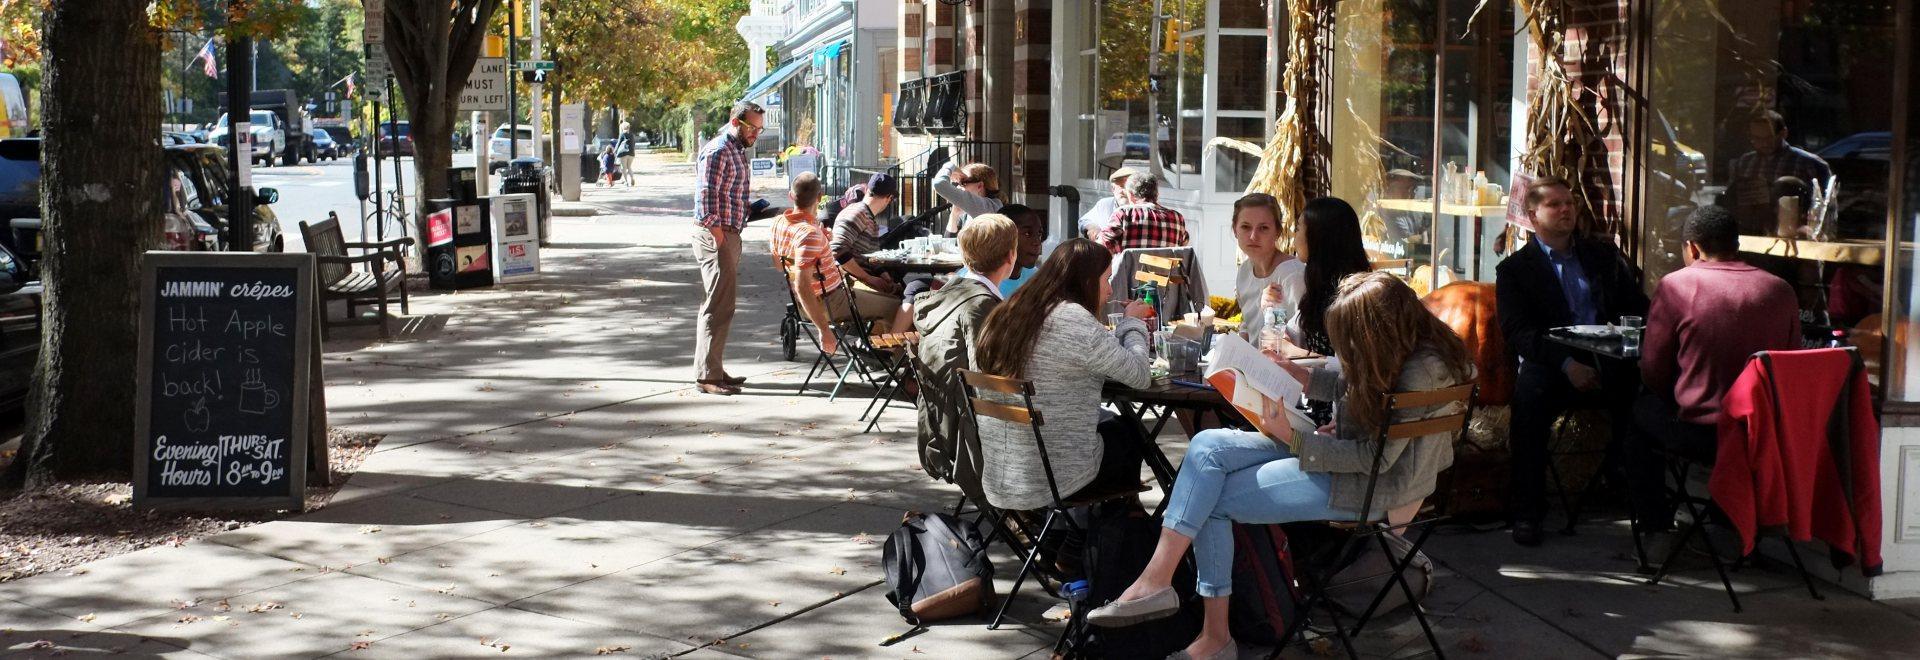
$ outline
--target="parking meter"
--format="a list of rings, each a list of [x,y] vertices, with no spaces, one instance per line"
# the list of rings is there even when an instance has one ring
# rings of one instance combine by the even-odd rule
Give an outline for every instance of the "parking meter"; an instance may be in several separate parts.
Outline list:
[[[367,157],[365,152],[357,153],[354,158],[354,188],[356,197],[361,201],[365,201],[371,196],[370,183],[370,176]]]

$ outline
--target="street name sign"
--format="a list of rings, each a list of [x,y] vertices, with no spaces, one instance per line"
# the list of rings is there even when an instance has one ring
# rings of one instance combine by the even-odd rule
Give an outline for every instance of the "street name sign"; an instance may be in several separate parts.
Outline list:
[[[313,365],[314,257],[307,254],[155,252],[143,255],[137,359],[135,507],[303,509],[309,456],[309,399]]]
[[[515,63],[516,70],[523,71],[552,71],[556,69],[555,62],[548,60],[517,60]]]
[[[505,111],[508,106],[507,70],[505,58],[479,58],[469,75],[460,97],[459,111]]]

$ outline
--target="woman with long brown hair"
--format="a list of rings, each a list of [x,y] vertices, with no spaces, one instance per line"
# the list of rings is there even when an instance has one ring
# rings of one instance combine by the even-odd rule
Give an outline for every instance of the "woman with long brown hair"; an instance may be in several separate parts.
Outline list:
[[[1388,441],[1371,507],[1364,501],[1379,429],[1386,425],[1457,413],[1452,408],[1386,410],[1384,393],[1440,389],[1467,382],[1473,377],[1473,365],[1460,339],[1424,307],[1409,287],[1385,273],[1361,273],[1342,280],[1326,314],[1328,335],[1341,357],[1342,370],[1304,369],[1282,362],[1318,398],[1341,401],[1337,423],[1314,431],[1292,429],[1281,411],[1268,411],[1262,426],[1286,437],[1227,430],[1205,431],[1191,441],[1170,499],[1156,553],[1141,576],[1116,601],[1088,613],[1090,624],[1118,627],[1173,614],[1180,602],[1171,586],[1174,570],[1190,546],[1194,552],[1205,615],[1202,634],[1181,653],[1193,658],[1234,658],[1238,650],[1228,631],[1228,597],[1232,589],[1233,522],[1267,524],[1313,520],[1356,520],[1364,507],[1378,514],[1421,501],[1433,492],[1437,474],[1452,463],[1452,444],[1430,437]]]
[[[1141,462],[1136,440],[1125,435],[1125,424],[1101,421],[1100,394],[1107,379],[1138,388],[1150,384],[1147,319],[1153,308],[1136,301],[1128,304],[1126,314],[1111,331],[1095,315],[1112,293],[1107,283],[1112,254],[1092,241],[1077,237],[1060,245],[1038,269],[1032,279],[991,312],[984,323],[974,361],[980,372],[1032,381],[1036,393],[1032,407],[1043,414],[1047,454],[1062,498],[1088,488],[1104,488],[1124,480],[1139,480]],[[1038,509],[1053,503],[1047,479],[1029,427],[981,416],[978,429],[983,455],[982,486],[990,504],[1014,511]]]

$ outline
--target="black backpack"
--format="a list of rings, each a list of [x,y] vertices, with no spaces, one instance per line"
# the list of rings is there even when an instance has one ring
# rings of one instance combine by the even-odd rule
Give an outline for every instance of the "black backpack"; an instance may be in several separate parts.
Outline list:
[[[1085,565],[1089,592],[1083,606],[1092,609],[1118,598],[1142,573],[1152,556],[1161,531],[1161,523],[1128,501],[1109,501],[1092,506],[1085,545]],[[1202,624],[1200,602],[1194,592],[1195,576],[1187,562],[1182,561],[1171,582],[1182,602],[1182,610],[1173,616],[1121,628],[1083,627],[1071,647],[1073,657],[1120,659],[1137,658],[1159,660],[1188,646],[1199,634]]]
[[[958,617],[978,612],[993,595],[993,567],[988,557],[986,542],[977,528],[952,515],[938,513],[929,515],[912,511],[884,544],[882,564],[889,590],[886,595],[908,623],[916,625]]]
[[[1300,617],[1301,595],[1297,582],[1293,557],[1286,533],[1279,525],[1233,524],[1234,546],[1233,586],[1229,614],[1229,628],[1234,639],[1256,646],[1276,647],[1280,645],[1281,637]]]

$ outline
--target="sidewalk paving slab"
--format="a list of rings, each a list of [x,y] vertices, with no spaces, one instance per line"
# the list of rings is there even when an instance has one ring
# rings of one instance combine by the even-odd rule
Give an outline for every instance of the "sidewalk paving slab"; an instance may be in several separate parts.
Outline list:
[[[176,604],[213,601],[247,592],[301,580],[317,574],[310,566],[202,540],[177,547],[156,547],[89,563],[64,572],[50,573],[7,583],[0,596],[69,617],[92,616],[90,623],[105,629],[176,609]]]
[[[743,554],[702,549],[672,556],[617,573],[561,588],[513,603],[513,607],[581,621],[620,628],[637,627],[642,631],[676,641],[703,644],[732,636],[790,616],[821,603],[852,595],[872,597],[864,592],[874,582],[821,569],[799,567]]]
[[[168,637],[152,638],[106,630],[89,622],[8,600],[0,600],[0,658],[13,659],[124,655],[130,657],[206,659],[212,657],[186,649],[188,640]]]
[[[210,537],[206,541],[324,569],[339,570],[392,557],[515,524],[519,517],[483,509],[394,494],[328,507],[317,512],[292,519],[269,522]]]
[[[116,627],[121,632],[183,639],[210,654],[235,660],[273,658],[311,658],[351,649],[356,642],[375,643],[383,639],[492,607],[488,603],[455,595],[455,590],[422,589],[345,573],[336,572],[225,598],[230,609],[222,611],[210,602]]]
[[[607,656],[625,659],[659,659],[693,651],[693,646],[644,634],[504,607],[496,607],[374,642],[366,649],[339,652],[335,657],[348,658],[443,659],[466,658],[580,658],[597,656],[603,648]]]

